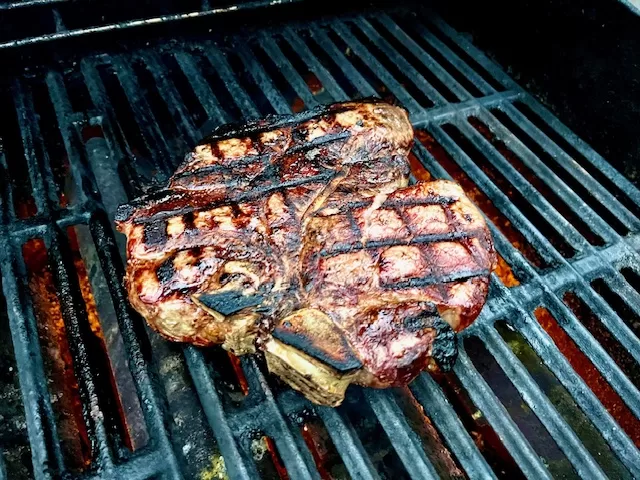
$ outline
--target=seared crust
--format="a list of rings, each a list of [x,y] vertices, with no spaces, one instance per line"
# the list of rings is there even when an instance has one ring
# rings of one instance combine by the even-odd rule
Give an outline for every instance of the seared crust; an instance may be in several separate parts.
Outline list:
[[[474,321],[484,303],[496,254],[484,219],[456,183],[441,181],[408,186],[408,155],[414,134],[405,111],[379,101],[340,103],[295,116],[274,117],[242,126],[225,126],[199,144],[174,174],[166,187],[118,208],[116,227],[127,236],[128,261],[125,282],[132,305],[160,333],[169,339],[203,346],[219,344],[239,354],[264,350],[270,369],[317,403],[339,404],[350,382],[377,387],[405,384],[435,360],[441,368],[454,362],[456,350],[453,334]]]

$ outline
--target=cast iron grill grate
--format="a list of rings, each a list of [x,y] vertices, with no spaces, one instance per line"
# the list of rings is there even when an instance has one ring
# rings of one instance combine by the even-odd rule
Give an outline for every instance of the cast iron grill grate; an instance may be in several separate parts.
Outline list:
[[[37,478],[147,478],[156,476],[217,478],[225,469],[229,477],[353,478],[526,477],[632,478],[640,476],[640,399],[637,364],[640,359],[640,261],[640,192],[494,64],[433,13],[380,12],[277,27],[235,37],[158,45],[120,54],[93,54],[70,66],[9,80],[3,96],[2,205],[0,264],[6,307],[2,319],[10,328],[14,358],[23,404],[6,413],[18,430],[10,435],[0,426],[0,478],[31,474]],[[317,408],[267,375],[255,358],[229,359],[223,352],[170,345],[145,331],[142,320],[130,310],[121,282],[123,246],[111,227],[116,205],[167,178],[184,152],[213,124],[312,107],[318,103],[375,95],[399,102],[409,110],[417,133],[412,161],[415,178],[453,178],[461,183],[488,217],[501,260],[486,307],[477,322],[462,335],[460,357],[453,374],[437,380],[424,373],[407,389],[392,391],[352,389],[343,408]],[[58,367],[52,353],[67,355],[67,366]],[[17,387],[15,372],[0,381]],[[62,390],[56,378],[66,378],[73,386]],[[44,307],[38,294],[54,292]]]

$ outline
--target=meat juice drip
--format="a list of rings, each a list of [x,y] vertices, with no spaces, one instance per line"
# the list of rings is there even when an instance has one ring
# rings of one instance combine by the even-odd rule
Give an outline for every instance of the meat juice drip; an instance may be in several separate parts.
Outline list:
[[[82,471],[91,464],[91,445],[83,418],[82,407],[77,380],[73,370],[73,364],[60,304],[49,266],[45,242],[41,239],[32,239],[23,245],[23,254],[27,268],[29,289],[31,294],[44,361],[45,372],[48,378],[48,386],[54,411],[57,419],[58,433],[61,439],[62,450],[67,464],[72,470]]]
[[[635,417],[620,397],[600,373],[589,359],[562,328],[557,321],[546,308],[538,307],[533,313],[542,327],[553,340],[557,347],[567,359],[573,368],[614,418],[635,444],[640,448],[640,420]]]

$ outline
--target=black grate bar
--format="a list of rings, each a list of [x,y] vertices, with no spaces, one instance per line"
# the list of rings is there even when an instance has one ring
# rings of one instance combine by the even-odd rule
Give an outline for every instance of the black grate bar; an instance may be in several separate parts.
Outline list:
[[[567,306],[558,301],[558,305],[556,309],[549,305],[551,312],[580,349],[585,352],[591,361],[602,374],[603,376],[637,417],[640,418],[640,392],[624,374],[613,360],[606,352],[602,346],[598,343],[584,326],[577,319]]]
[[[220,123],[227,123],[229,119],[214,94],[210,86],[204,78],[201,70],[195,61],[192,55],[186,52],[180,51],[176,51],[173,55],[193,89],[196,96],[207,114],[208,118],[213,118],[220,119]]]
[[[546,479],[552,478],[540,458],[524,437],[504,407],[478,372],[464,350],[460,349],[458,359],[454,371],[467,391],[473,402],[482,412],[494,429],[513,458],[518,464],[521,470],[527,478]]]
[[[245,66],[255,81],[276,111],[280,113],[290,112],[290,106],[284,98],[279,90],[275,86],[273,82],[266,73],[253,54],[244,43],[234,45],[236,51],[239,55]]]
[[[168,171],[172,168],[170,156],[172,151],[164,136],[161,128],[141,90],[140,86],[129,62],[118,56],[112,58],[113,67],[117,73],[117,77],[128,100],[136,121],[138,125],[147,146],[158,164]],[[148,134],[150,138],[146,138]]]
[[[4,456],[1,450],[0,451],[0,480],[8,480],[7,472],[5,463]]]
[[[165,463],[166,460],[162,451],[158,450],[154,450],[149,452],[145,452],[127,460],[127,461],[114,467],[110,473],[110,478],[116,479],[137,480],[143,480],[157,477],[164,473]],[[79,476],[83,480],[101,480],[105,478],[105,471],[93,474]]]
[[[525,314],[517,328],[555,376],[567,390],[581,409],[599,431],[612,450],[635,477],[640,476],[640,454],[634,444],[624,432],[577,373],[573,369],[567,360],[556,347],[553,341],[534,319]]]
[[[426,456],[420,439],[407,423],[403,413],[390,391],[383,391],[368,389],[364,393],[365,397],[391,441],[393,446],[407,471],[412,479],[436,479],[440,477],[431,463]]]
[[[279,69],[285,76],[298,95],[302,100],[307,108],[313,108],[319,104],[300,75],[291,64],[289,60],[285,57],[280,49],[274,40],[266,34],[263,34],[259,37],[261,45]]]
[[[478,132],[464,119],[459,119],[454,123],[466,137],[482,154],[528,201],[575,250],[582,252],[590,249],[588,242],[583,238],[573,225],[566,220],[515,168]]]
[[[497,186],[493,184],[481,170],[440,127],[433,126],[428,130],[438,142],[451,154],[453,158],[484,192],[493,203],[529,241],[535,248],[537,252],[547,263],[554,264],[562,263],[562,257],[546,238],[522,213]]]
[[[180,95],[175,86],[166,73],[159,57],[157,53],[153,51],[148,51],[142,57],[153,77],[159,89],[162,93],[162,97],[169,109],[173,119],[177,122],[179,130],[184,137],[194,142],[199,140],[197,131],[192,122],[184,104],[180,99]],[[193,144],[186,142],[185,148],[189,148]]]
[[[270,422],[265,432],[273,438],[287,470],[290,476],[297,479],[319,479],[319,475],[310,451],[295,440],[294,435],[300,436],[299,432],[293,433],[289,428],[282,411],[276,400],[266,379],[260,370],[254,358],[242,357],[241,362],[248,382],[259,385],[265,400],[265,407],[269,409]]]
[[[419,104],[394,77],[369,51],[362,43],[353,36],[346,25],[339,21],[331,23],[331,27],[333,31],[337,33],[353,52],[365,62],[380,81],[384,83],[391,93],[413,114],[419,113],[422,109]]]
[[[256,118],[260,116],[260,114],[246,93],[239,85],[227,61],[217,47],[210,45],[206,51],[206,55],[210,62],[214,67],[234,100],[247,119]]]
[[[436,50],[454,67],[466,78],[470,80],[474,86],[480,90],[484,95],[490,95],[496,92],[494,88],[457,55],[436,37],[425,27],[416,29],[418,35],[428,43]],[[381,20],[388,29],[392,29],[403,30],[387,15],[383,13],[380,17]]]
[[[345,101],[349,98],[338,83],[312,53],[306,44],[300,38],[294,30],[289,27],[285,27],[283,31],[283,36],[289,44],[310,69],[318,78],[321,82],[323,86],[335,101]]]
[[[509,147],[518,157],[527,166],[550,187],[555,191],[561,193],[563,199],[574,212],[584,218],[591,229],[608,243],[612,243],[619,238],[616,232],[599,216],[569,187],[526,146],[516,137],[509,133],[505,126],[500,123],[496,117],[486,110],[480,109],[476,117],[483,121],[500,140],[509,142]],[[501,108],[508,110],[503,104]]]
[[[366,452],[352,424],[341,412],[342,408],[321,407],[315,407],[318,414],[322,420],[351,477],[366,480],[379,480],[380,478]]]
[[[596,152],[538,102],[528,95],[523,102],[532,109],[544,122],[550,126],[564,138],[581,154],[594,166],[602,172],[618,186],[635,204],[640,204],[640,192],[632,183]]]
[[[437,62],[422,48],[403,30],[396,24],[391,21],[387,15],[381,15],[380,17],[376,17],[378,21],[424,65],[445,85],[457,96],[460,101],[465,101],[471,99],[472,95],[448,72]],[[368,20],[360,19],[355,22],[367,26],[367,31],[374,32]],[[394,55],[399,56],[399,54],[394,50]],[[442,96],[442,103],[447,103]],[[421,74],[413,70],[418,76]]]
[[[222,402],[210,375],[200,351],[194,347],[190,346],[184,348],[184,355],[209,424],[212,429],[224,458],[228,459],[225,465],[230,478],[234,480],[258,478],[258,474],[254,463],[238,445],[228,421],[228,417],[225,413]]]
[[[138,336],[140,331],[141,319],[133,320],[127,297],[120,279],[124,277],[124,270],[120,262],[120,256],[117,245],[105,218],[94,217],[90,223],[90,227],[96,248],[100,253],[101,266],[104,273],[118,318],[118,323],[124,344],[128,355],[129,365],[142,408],[150,438],[150,443],[156,445],[163,455],[165,471],[173,480],[182,478],[178,462],[169,439],[165,421],[166,411],[164,407],[166,400],[163,395],[157,391],[160,387],[156,372],[149,364],[149,360],[143,352]]]
[[[439,387],[429,374],[422,373],[410,386],[412,392],[425,411],[427,415],[433,422],[460,464],[464,469],[470,479],[488,479],[495,478],[495,475],[471,438],[453,409]]]
[[[520,86],[513,80],[500,68],[470,42],[452,28],[437,14],[430,10],[420,18],[427,20],[432,25],[443,33],[457,44],[461,46],[465,51],[497,81],[506,88],[511,89],[520,89]]]
[[[640,221],[605,188],[580,166],[563,150],[536,126],[523,114],[511,105],[505,105],[501,108],[509,117],[513,121],[517,124],[533,139],[550,154],[557,164],[570,174],[576,180],[589,189],[590,194],[595,198],[626,226],[633,230],[640,230]]]
[[[346,75],[348,79],[363,97],[369,97],[378,96],[377,92],[348,60],[343,53],[329,38],[324,30],[314,25],[310,25],[309,29],[313,38],[324,51],[328,53],[331,58]]]
[[[479,337],[483,340],[486,346],[502,369],[518,390],[521,396],[533,411],[571,463],[581,478],[607,478],[605,474],[570,427],[557,411],[527,371],[520,361],[513,353],[496,331],[492,328],[485,328]]]
[[[447,103],[445,97],[432,85],[392,46],[370,25],[368,21],[362,18],[358,17],[351,22],[360,29],[386,56],[396,59],[399,67],[405,72],[414,84],[419,89],[436,105],[442,105]],[[442,70],[433,72],[441,75],[444,73]],[[448,84],[447,79],[439,78]]]

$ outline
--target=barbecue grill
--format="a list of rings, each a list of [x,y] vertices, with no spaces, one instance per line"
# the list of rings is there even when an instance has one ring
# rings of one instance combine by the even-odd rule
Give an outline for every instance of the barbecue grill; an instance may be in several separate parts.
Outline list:
[[[462,35],[427,7],[371,8],[336,15],[330,1],[322,18],[310,14],[303,2],[151,2],[146,6],[59,0],[28,0],[0,3],[0,54],[7,64],[1,87],[0,265],[4,298],[0,311],[0,479],[12,478],[293,478],[640,478],[640,260],[640,191]],[[216,125],[276,113],[290,113],[327,102],[378,96],[408,108],[417,136],[411,159],[413,179],[452,178],[460,183],[488,218],[500,259],[492,278],[489,300],[477,322],[460,336],[460,356],[452,373],[432,376],[424,372],[408,388],[388,390],[350,388],[345,403],[337,409],[315,406],[268,374],[260,358],[234,358],[219,348],[206,349],[170,344],[148,330],[129,305],[122,285],[124,245],[112,226],[116,206],[166,180],[185,152]],[[264,27],[265,16],[280,21]]]

